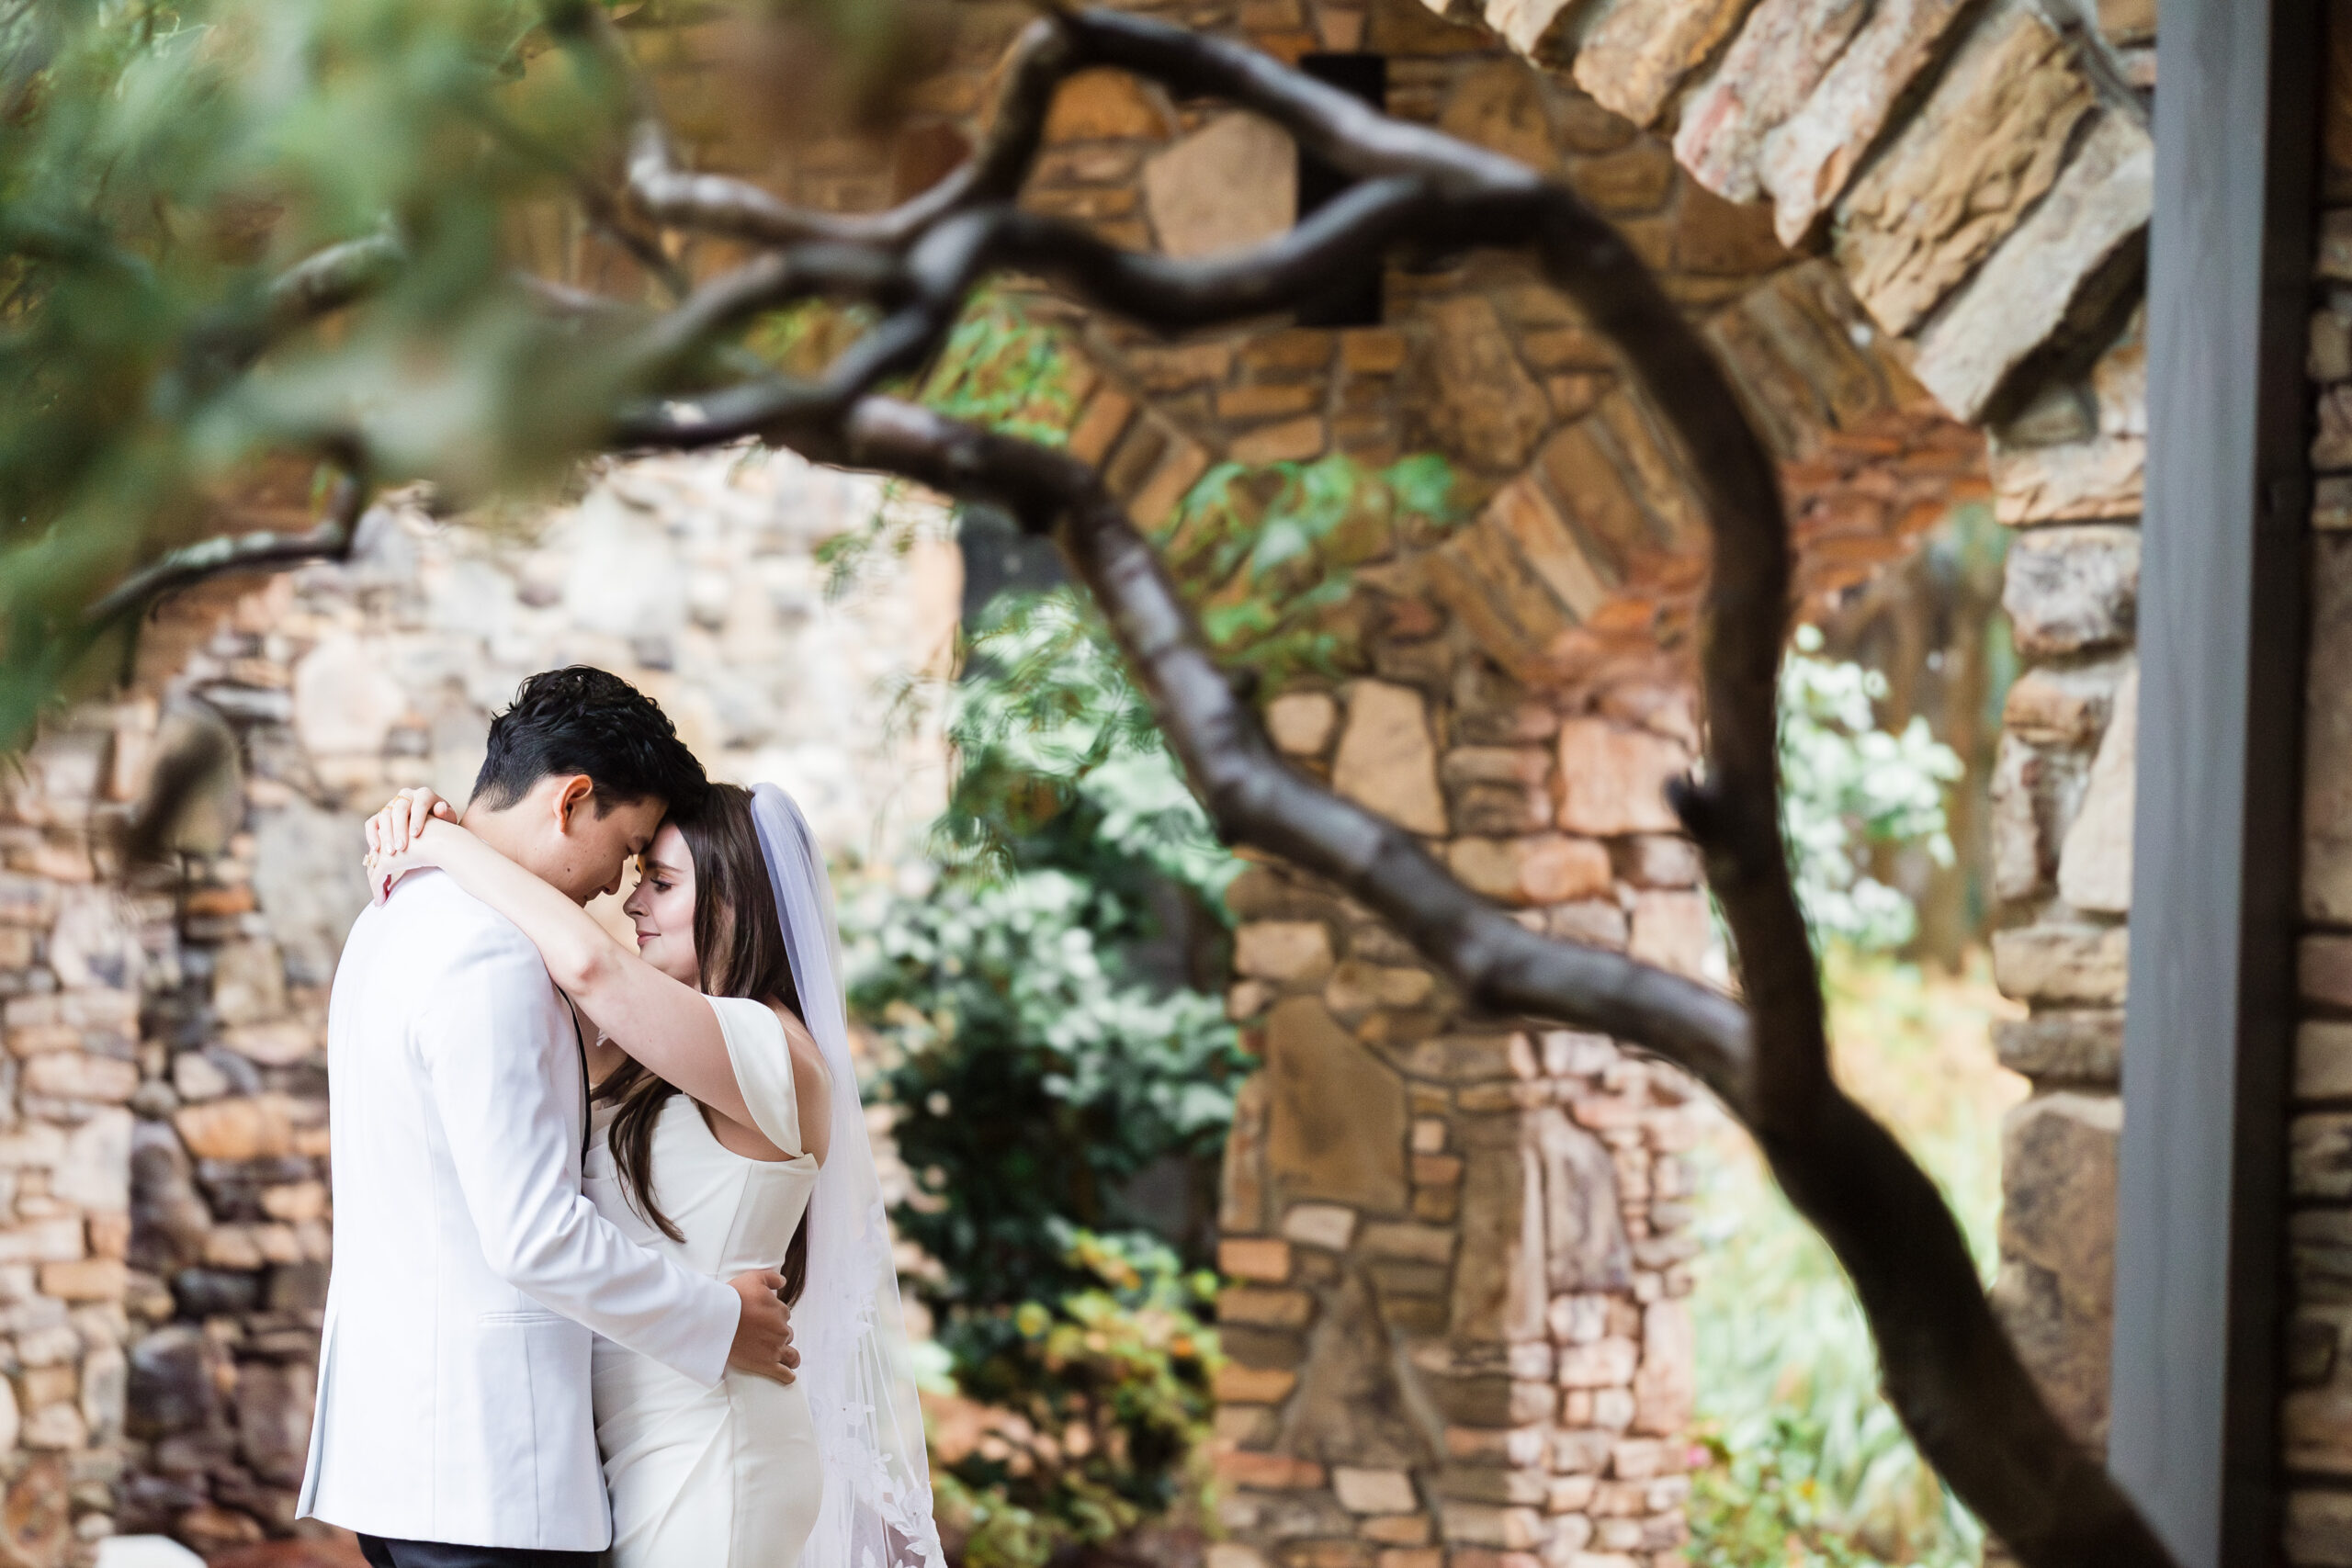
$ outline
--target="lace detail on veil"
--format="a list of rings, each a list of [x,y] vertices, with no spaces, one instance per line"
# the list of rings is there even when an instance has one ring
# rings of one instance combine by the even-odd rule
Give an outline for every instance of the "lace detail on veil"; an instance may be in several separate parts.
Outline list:
[[[824,1491],[818,1521],[800,1559],[802,1568],[944,1568],[933,1516],[922,1416],[910,1359],[890,1235],[850,1051],[829,876],[808,824],[791,797],[771,784],[754,787],[752,809],[806,1022],[823,1053],[832,1081],[831,1145],[809,1202],[808,1280],[794,1316],[801,1369],[824,1469]]]

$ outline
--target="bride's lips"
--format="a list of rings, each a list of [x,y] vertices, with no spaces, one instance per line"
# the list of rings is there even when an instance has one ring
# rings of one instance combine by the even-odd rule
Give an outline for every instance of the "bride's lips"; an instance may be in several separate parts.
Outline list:
[[[640,949],[655,938],[658,933],[640,931],[635,931],[634,934],[636,942]]]

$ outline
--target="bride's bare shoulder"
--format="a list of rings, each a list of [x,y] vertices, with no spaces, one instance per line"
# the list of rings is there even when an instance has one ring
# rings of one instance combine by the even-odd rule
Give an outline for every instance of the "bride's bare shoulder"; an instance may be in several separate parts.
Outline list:
[[[831,1074],[819,1043],[801,1019],[788,1008],[773,1001],[768,1004],[783,1027],[792,1064],[794,1087],[805,1146],[821,1164],[829,1149],[831,1095]]]

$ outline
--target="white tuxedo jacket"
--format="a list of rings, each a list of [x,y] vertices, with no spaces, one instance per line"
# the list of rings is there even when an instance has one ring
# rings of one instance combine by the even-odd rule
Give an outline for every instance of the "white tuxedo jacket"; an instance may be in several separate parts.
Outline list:
[[[597,1551],[608,1545],[611,1519],[592,1424],[592,1329],[709,1386],[722,1378],[740,1309],[733,1291],[628,1241],[580,1194],[586,1087],[571,1017],[535,951],[516,928],[436,871],[405,877],[385,905],[364,911],[350,934],[334,984],[329,1021],[334,1251],[301,1514],[375,1536],[483,1546]]]

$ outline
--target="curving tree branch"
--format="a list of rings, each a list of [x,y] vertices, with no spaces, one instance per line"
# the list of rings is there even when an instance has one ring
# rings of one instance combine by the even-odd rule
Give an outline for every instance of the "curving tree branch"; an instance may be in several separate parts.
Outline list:
[[[262,531],[213,537],[165,553],[137,571],[85,609],[80,621],[85,635],[94,637],[123,620],[143,615],[153,604],[172,592],[220,576],[276,570],[316,560],[339,560],[348,558],[368,493],[354,456],[346,458],[345,472],[336,480],[324,515],[312,528],[290,533]]]
[[[1219,833],[1311,871],[1381,914],[1478,1008],[1599,1030],[1691,1070],[1752,1130],[1781,1185],[1846,1267],[1878,1342],[1889,1397],[1927,1457],[2014,1553],[2032,1568],[2162,1568],[2172,1561],[2121,1493],[2058,1426],[1990,1313],[1962,1236],[1930,1180],[1831,1075],[1818,975],[1781,837],[1775,700],[1790,600],[1791,552],[1776,472],[1722,370],[1622,238],[1570,191],[1501,156],[1385,116],[1250,49],[1133,16],[1091,11],[1043,17],[1018,42],[989,137],[967,166],[911,202],[872,215],[802,211],[749,183],[681,170],[644,94],[625,175],[628,200],[652,223],[742,240],[764,250],[640,329],[633,348],[643,397],[614,413],[607,447],[690,447],[755,436],[822,460],[894,471],[955,494],[1001,502],[1032,532],[1052,535],[1099,601]],[[1614,343],[1673,428],[1704,502],[1714,546],[1701,655],[1707,724],[1703,770],[1672,792],[1733,932],[1746,1003],[1617,953],[1533,934],[1462,886],[1407,832],[1329,792],[1281,760],[1214,657],[1165,569],[1093,469],[1063,453],[971,427],[875,391],[938,352],[973,286],[1007,267],[1053,281],[1090,304],[1164,331],[1257,317],[1298,304],[1339,267],[1470,244],[1523,249]],[[1192,262],[1127,253],[1015,206],[1057,84],[1087,66],[1122,67],[1185,96],[1217,96],[1261,114],[1362,183],[1284,235],[1238,254]],[[761,376],[713,387],[690,383],[705,352],[759,311],[818,294],[867,299],[888,313],[817,379]],[[337,536],[317,531],[292,540],[219,541],[169,557],[91,610],[109,615],[197,576],[319,553]],[[550,299],[575,314],[585,305],[565,290]]]

